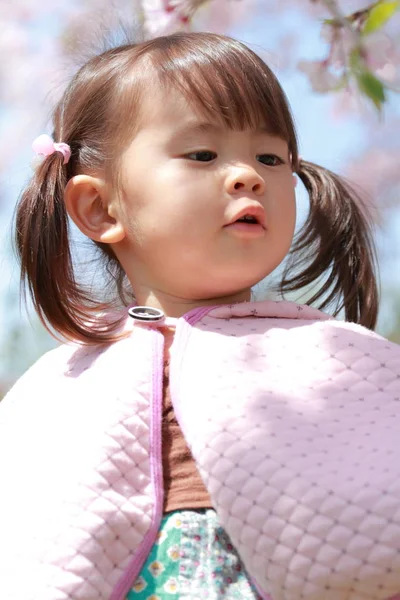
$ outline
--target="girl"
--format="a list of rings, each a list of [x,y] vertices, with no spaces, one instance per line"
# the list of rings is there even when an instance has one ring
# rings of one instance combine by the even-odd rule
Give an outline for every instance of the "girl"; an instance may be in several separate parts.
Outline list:
[[[125,44],[93,58],[74,77],[54,113],[54,141],[40,135],[33,148],[44,157],[20,200],[16,217],[16,236],[23,272],[42,322],[68,342],[41,358],[17,383],[0,406],[0,479],[2,483],[0,521],[0,597],[9,600],[152,600],[165,598],[355,600],[390,598],[400,591],[400,468],[399,464],[400,348],[373,333],[378,306],[369,223],[353,190],[333,173],[299,158],[294,127],[285,96],[272,72],[252,51],[233,39],[206,33],[180,33],[139,44]],[[68,217],[101,250],[118,302],[105,291],[100,302],[76,279],[69,244]],[[251,302],[251,288],[274,271],[291,249],[292,262],[281,281],[281,292],[312,286],[316,291],[310,303],[345,309],[346,324],[310,307],[287,302]],[[300,237],[292,245],[295,222],[294,173],[301,178],[310,196],[310,214]]]

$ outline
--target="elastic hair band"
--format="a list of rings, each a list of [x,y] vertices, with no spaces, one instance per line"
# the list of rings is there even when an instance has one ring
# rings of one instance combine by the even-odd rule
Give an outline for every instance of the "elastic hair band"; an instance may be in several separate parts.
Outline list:
[[[51,155],[55,152],[61,152],[64,157],[63,165],[67,164],[70,158],[71,154],[71,149],[69,145],[65,143],[55,143],[50,136],[46,134],[42,134],[35,139],[32,145],[32,147],[35,153],[46,157]]]

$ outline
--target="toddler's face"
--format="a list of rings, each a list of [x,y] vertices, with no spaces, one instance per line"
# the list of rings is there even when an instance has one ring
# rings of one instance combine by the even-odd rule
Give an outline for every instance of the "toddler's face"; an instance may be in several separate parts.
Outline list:
[[[164,94],[155,88],[144,108],[141,128],[122,156],[123,220],[126,233],[123,254],[120,258],[134,289],[144,286],[184,299],[196,300],[218,298],[247,290],[274,270],[286,255],[291,245],[295,224],[295,198],[293,177],[286,142],[261,131],[232,131],[214,121],[212,128],[198,128],[199,124],[210,121],[191,108],[180,93],[172,90]],[[225,226],[245,211],[256,208],[257,219],[264,222],[265,228],[253,225]]]

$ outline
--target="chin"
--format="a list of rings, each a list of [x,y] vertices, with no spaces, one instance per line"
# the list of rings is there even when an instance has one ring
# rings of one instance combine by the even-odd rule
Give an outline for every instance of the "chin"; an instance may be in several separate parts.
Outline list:
[[[250,300],[251,294],[251,289],[265,277],[259,278],[251,278],[246,277],[241,281],[230,282],[230,284],[223,282],[226,284],[222,286],[220,282],[208,289],[201,292],[199,297],[205,300],[220,299],[224,298],[224,297],[243,296],[242,301]]]

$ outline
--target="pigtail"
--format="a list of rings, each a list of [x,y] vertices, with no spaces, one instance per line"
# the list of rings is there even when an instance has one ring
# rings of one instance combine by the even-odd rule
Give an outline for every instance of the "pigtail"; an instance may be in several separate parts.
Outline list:
[[[378,293],[375,268],[375,252],[370,223],[361,199],[348,183],[330,171],[310,162],[301,161],[297,173],[308,192],[310,200],[310,210],[308,218],[304,226],[297,236],[288,265],[283,275],[281,286],[281,292],[295,291],[318,282],[323,281],[317,291],[307,303],[314,304],[320,301],[319,308],[323,309],[336,302],[335,315],[344,308],[346,320],[359,323],[371,329],[376,325],[378,306]],[[288,277],[295,266],[297,274],[292,277]]]
[[[109,332],[102,336],[98,321],[94,317],[94,313],[108,307],[94,302],[81,286],[77,284],[74,274],[69,238],[69,222],[64,200],[64,192],[67,178],[62,155],[56,152],[44,160],[37,169],[29,184],[22,194],[16,210],[16,226],[15,243],[21,266],[21,282],[22,294],[25,299],[27,286],[35,309],[41,321],[49,332],[54,336],[53,328],[67,338],[77,341],[91,342],[108,341],[113,339]]]

